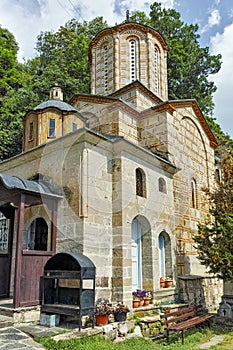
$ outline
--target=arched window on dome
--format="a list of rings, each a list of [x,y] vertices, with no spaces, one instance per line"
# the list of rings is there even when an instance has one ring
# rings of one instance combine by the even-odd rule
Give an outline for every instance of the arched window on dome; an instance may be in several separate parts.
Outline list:
[[[34,136],[34,126],[33,122],[30,122],[29,127],[29,141],[32,141]]]
[[[51,118],[50,120],[49,118],[49,131],[48,136],[51,138],[55,137],[55,119]]]
[[[197,208],[197,187],[195,179],[192,179],[191,182],[191,207],[193,208]]]
[[[143,170],[139,168],[137,168],[136,171],[136,195],[140,196],[141,197],[146,197],[146,178],[145,174]]]
[[[108,92],[108,48],[106,44],[103,49],[104,51],[104,91],[107,92]]]
[[[159,54],[157,46],[155,44],[154,49],[154,73],[155,87],[155,91],[158,92],[158,59],[159,55],[158,56],[158,52]]]
[[[136,44],[135,40],[130,40],[129,45],[130,43],[130,78],[131,82],[133,82],[137,79],[136,72]]]

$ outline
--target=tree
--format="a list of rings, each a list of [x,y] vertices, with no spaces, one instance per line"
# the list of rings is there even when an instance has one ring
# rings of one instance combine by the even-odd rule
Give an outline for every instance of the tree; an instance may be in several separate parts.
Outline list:
[[[86,93],[90,92],[90,77],[88,63],[88,49],[90,40],[101,30],[107,27],[107,24],[102,17],[98,17],[89,22],[85,21],[82,24],[75,20],[74,19],[66,23],[65,26],[61,26],[56,33],[48,32],[41,33],[38,37],[36,47],[38,53],[37,57],[28,63],[30,72],[34,77],[33,89],[40,97],[41,101],[47,99],[49,88],[55,83],[61,85],[64,93],[64,98],[66,101],[70,99],[74,93],[79,92]]]
[[[233,279],[233,253],[232,249],[233,243],[233,166],[233,154],[227,151],[221,162],[221,179],[216,190],[212,192],[208,190],[205,191],[209,201],[210,207],[209,214],[204,222],[199,224],[198,234],[194,236],[194,242],[195,242],[200,262],[208,268],[209,272],[214,274],[226,281]]]
[[[17,62],[17,56],[18,46],[13,35],[6,29],[0,27],[0,123],[1,127],[0,134],[0,160],[4,159],[21,151],[22,137],[22,119],[26,105],[21,103],[25,96],[22,92],[28,84],[28,80],[29,76],[26,72],[24,65]]]
[[[213,93],[217,90],[213,82],[208,80],[209,76],[218,72],[221,67],[221,55],[209,55],[209,47],[201,48],[198,41],[199,37],[197,33],[198,29],[198,25],[188,25],[181,21],[179,13],[173,9],[163,9],[160,2],[154,2],[151,6],[150,17],[146,20],[145,16],[140,12],[134,12],[130,19],[132,21],[150,25],[163,36],[168,46],[168,90],[170,99],[188,99],[192,98],[196,99],[203,113],[207,115],[212,115],[214,106],[213,99]]]

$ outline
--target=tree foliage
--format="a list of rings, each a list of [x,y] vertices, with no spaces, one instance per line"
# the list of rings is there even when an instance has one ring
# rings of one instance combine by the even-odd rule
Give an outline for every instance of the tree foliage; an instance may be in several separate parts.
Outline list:
[[[233,228],[233,158],[232,153],[227,152],[221,162],[221,179],[216,190],[212,192],[208,190],[205,191],[209,201],[210,207],[210,211],[204,223],[199,223],[198,234],[194,236],[194,239],[199,257],[200,262],[207,267],[210,272],[215,274],[224,280],[233,280],[233,253],[232,249],[233,243],[233,234],[232,236]]]
[[[25,99],[25,90],[28,85],[29,80],[31,80],[31,76],[27,74],[25,67],[23,64],[18,63],[17,56],[18,46],[13,35],[6,29],[0,27],[0,123],[1,127],[0,134],[0,159],[7,158],[21,151],[22,135],[22,118],[31,102],[31,99]]]
[[[33,89],[38,95],[42,101],[47,99],[49,88],[55,83],[61,85],[63,90],[65,100],[69,100],[73,94],[79,92],[86,93],[90,92],[90,77],[88,63],[88,49],[91,39],[101,30],[107,27],[107,24],[102,17],[98,17],[89,22],[85,21],[82,24],[75,20],[74,19],[67,22],[65,26],[61,26],[57,32],[45,32],[40,34],[37,39],[36,49],[38,54],[37,57],[28,63],[30,71],[34,78]]]

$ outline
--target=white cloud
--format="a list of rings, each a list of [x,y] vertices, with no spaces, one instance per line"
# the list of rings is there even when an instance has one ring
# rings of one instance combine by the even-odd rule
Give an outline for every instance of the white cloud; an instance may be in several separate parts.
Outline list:
[[[216,54],[221,53],[222,57],[222,67],[219,73],[212,78],[216,85],[218,89],[214,96],[215,107],[215,111],[214,115],[221,126],[223,130],[233,137],[232,107],[231,106],[232,102],[233,80],[233,48],[232,44],[233,30],[233,23],[225,28],[222,34],[217,33],[214,37],[211,38],[211,53]]]
[[[84,0],[2,0],[0,2],[0,22],[3,27],[8,29],[12,32],[20,46],[19,57],[22,61],[22,57],[30,58],[35,55],[34,49],[37,38],[41,31],[55,31],[69,20],[75,18],[80,21],[85,20],[89,21],[98,16],[102,16],[110,25],[114,25],[123,21],[126,16],[126,10],[133,11],[137,10],[144,11],[148,14],[150,9],[150,5],[155,2],[152,0],[97,0],[89,0],[89,2]],[[175,0],[162,0],[161,3],[166,7],[173,7]]]
[[[221,20],[221,16],[220,15],[219,10],[215,9],[213,10],[212,10],[209,17],[208,18],[208,23],[202,28],[201,33],[203,33],[207,31],[211,28],[216,25],[219,25]]]

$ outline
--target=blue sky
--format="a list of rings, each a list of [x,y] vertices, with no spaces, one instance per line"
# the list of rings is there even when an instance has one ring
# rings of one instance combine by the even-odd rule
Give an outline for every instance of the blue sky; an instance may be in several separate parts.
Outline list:
[[[14,35],[20,47],[19,56],[19,60],[26,58],[32,58],[35,54],[34,48],[36,43],[36,39],[41,31],[56,31],[60,26],[65,24],[70,18],[75,18],[81,21],[84,19],[88,21],[98,16],[103,16],[110,26],[123,21],[125,17],[126,10],[132,11],[137,10],[144,11],[149,14],[150,6],[155,1],[145,0],[35,0],[0,0],[0,22],[1,26],[10,30]],[[160,0],[163,6],[176,9],[181,15],[181,19],[186,23],[199,25],[200,42],[201,46],[209,46],[211,54],[222,53],[222,67],[220,72],[211,78],[216,84],[218,89],[214,96],[215,107],[214,116],[222,128],[224,132],[229,134],[233,139],[233,127],[231,105],[233,86],[233,8],[233,0]]]

